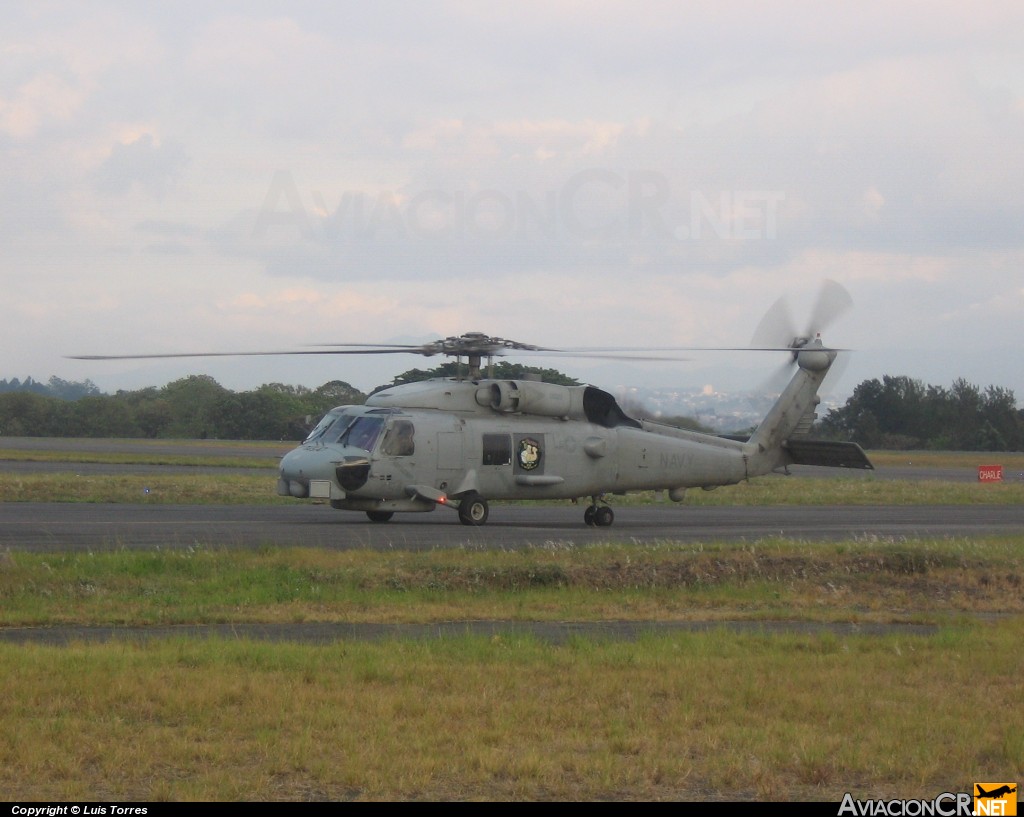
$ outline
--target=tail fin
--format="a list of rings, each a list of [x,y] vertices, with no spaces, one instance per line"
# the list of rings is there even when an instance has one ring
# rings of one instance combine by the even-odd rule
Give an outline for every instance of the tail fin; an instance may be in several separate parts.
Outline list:
[[[793,352],[798,369],[778,400],[747,443],[748,475],[766,474],[784,465],[796,464],[873,470],[873,466],[858,444],[850,442],[831,442],[800,439],[799,435],[806,433],[814,417],[814,410],[820,400],[817,393],[838,352],[824,347],[819,338]]]
[[[750,445],[755,447],[754,456],[768,454],[781,449],[783,443],[801,426],[802,422],[814,409],[820,399],[817,392],[837,355],[836,351],[824,348],[819,337],[793,353],[798,369],[778,400],[749,440]]]

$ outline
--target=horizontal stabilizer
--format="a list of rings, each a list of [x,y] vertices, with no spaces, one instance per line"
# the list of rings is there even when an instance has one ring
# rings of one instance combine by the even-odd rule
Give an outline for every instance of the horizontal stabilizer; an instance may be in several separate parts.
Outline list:
[[[873,466],[860,446],[852,442],[819,441],[799,439],[790,439],[784,445],[794,464],[805,465],[873,470]]]

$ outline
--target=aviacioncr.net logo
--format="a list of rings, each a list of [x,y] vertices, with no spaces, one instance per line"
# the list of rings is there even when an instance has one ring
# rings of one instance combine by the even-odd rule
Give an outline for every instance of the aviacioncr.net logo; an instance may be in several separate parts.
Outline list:
[[[1017,783],[981,783],[975,782],[974,787],[974,809],[972,813],[977,817],[1015,817],[1017,813]]]
[[[966,792],[944,792],[931,801],[919,800],[855,800],[850,793],[845,793],[838,812],[838,816],[849,815],[856,817],[969,817],[974,814],[972,807],[974,798]]]

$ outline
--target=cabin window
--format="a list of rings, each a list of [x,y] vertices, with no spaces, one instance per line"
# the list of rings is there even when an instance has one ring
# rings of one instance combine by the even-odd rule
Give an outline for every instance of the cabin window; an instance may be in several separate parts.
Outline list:
[[[511,463],[511,437],[507,434],[483,434],[483,465],[506,465]]]
[[[396,420],[386,431],[381,449],[383,454],[389,456],[408,456],[413,455],[415,451],[413,423],[407,420]]]

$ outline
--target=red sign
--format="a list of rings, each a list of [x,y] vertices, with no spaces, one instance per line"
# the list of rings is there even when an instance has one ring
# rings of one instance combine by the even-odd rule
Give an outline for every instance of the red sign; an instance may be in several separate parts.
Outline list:
[[[980,465],[978,468],[978,478],[979,482],[1001,482],[1003,479],[1003,467],[1000,465]]]

